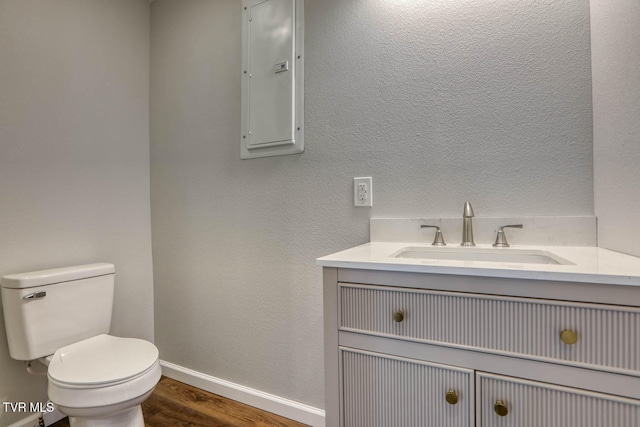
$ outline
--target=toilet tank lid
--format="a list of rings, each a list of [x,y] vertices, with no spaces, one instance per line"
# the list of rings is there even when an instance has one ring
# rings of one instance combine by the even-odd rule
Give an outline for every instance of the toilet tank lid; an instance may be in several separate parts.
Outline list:
[[[95,263],[91,264],[44,270],[3,276],[0,282],[0,287],[15,289],[28,288],[53,284],[82,279],[106,275],[115,273],[115,265],[108,263]]]

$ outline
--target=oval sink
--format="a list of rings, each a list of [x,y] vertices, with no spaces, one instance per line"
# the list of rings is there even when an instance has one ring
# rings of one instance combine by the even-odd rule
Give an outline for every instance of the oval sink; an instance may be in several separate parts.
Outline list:
[[[404,247],[391,256],[397,258],[423,259],[432,260],[467,261],[507,263],[530,264],[541,264],[572,265],[573,263],[562,258],[548,251],[504,248],[492,248],[462,247],[458,248],[422,247]]]

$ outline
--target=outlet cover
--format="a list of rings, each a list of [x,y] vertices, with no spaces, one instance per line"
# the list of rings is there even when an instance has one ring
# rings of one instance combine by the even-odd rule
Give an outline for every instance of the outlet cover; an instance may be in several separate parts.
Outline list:
[[[354,180],[354,206],[359,207],[372,207],[372,177],[355,177]]]

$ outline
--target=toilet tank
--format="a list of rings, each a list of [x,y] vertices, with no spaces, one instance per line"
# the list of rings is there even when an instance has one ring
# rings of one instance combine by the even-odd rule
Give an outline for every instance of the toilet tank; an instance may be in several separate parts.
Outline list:
[[[108,333],[110,329],[114,289],[115,266],[104,262],[86,265],[53,269],[4,276],[0,281],[2,303],[10,355],[15,360],[32,360],[53,354],[59,348],[101,334]]]

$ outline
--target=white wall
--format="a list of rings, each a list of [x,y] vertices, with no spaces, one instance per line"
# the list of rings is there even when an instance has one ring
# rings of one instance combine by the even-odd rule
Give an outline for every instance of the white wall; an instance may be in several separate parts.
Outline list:
[[[322,313],[321,270],[313,264],[316,257],[368,241],[368,217],[460,216],[465,199],[472,200],[477,216],[550,215],[593,215],[591,80],[588,0],[520,2],[361,0],[306,0],[306,152],[300,155],[241,161],[239,157],[240,119],[240,2],[236,0],[157,0],[152,4],[151,71],[151,158],[156,341],[165,360],[201,372],[316,406],[323,407]],[[352,207],[352,176],[374,176],[374,208],[366,209]]]
[[[640,123],[640,3],[636,0],[591,0],[591,24],[593,83],[595,210],[598,217],[598,238],[600,247],[640,256],[640,228],[638,224],[637,215],[640,210]]]
[[[116,266],[116,292],[112,333],[153,339],[153,305],[149,189],[148,97],[149,71],[149,6],[145,0],[0,0],[0,217],[0,275],[99,261],[113,262]],[[46,398],[46,378],[27,375],[23,364],[9,358],[3,321],[0,317],[0,401],[35,401]],[[21,416],[3,413],[0,407],[0,426],[7,426]]]

